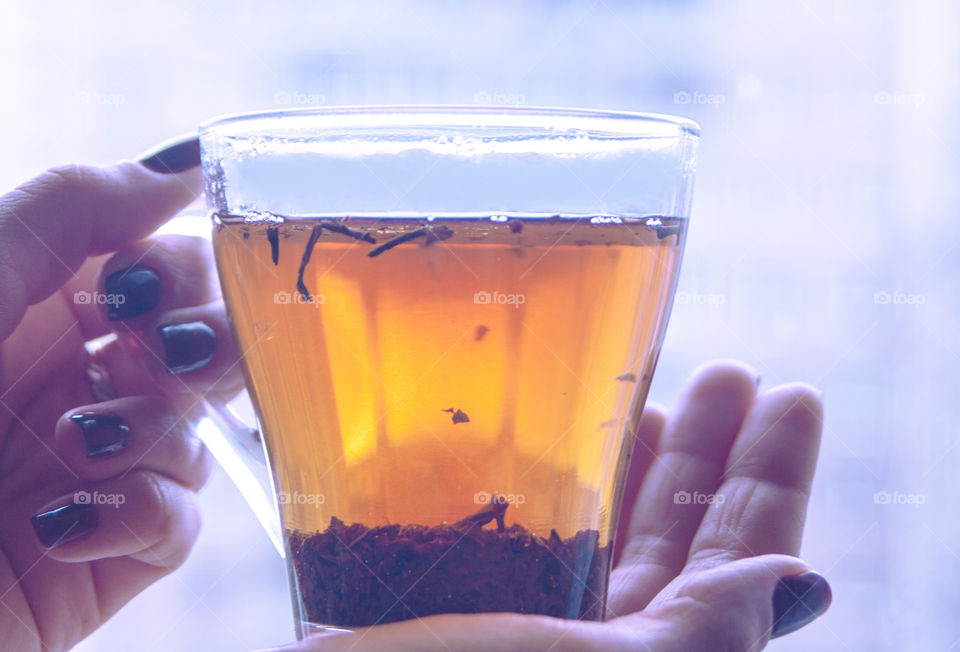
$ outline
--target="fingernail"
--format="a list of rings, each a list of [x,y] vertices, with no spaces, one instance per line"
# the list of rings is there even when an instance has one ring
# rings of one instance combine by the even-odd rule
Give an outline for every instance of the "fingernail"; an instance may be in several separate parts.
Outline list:
[[[201,321],[179,323],[170,323],[161,325],[157,327],[165,352],[165,363],[168,370],[174,374],[181,374],[193,371],[206,365],[212,358],[214,353],[216,340],[214,331]]]
[[[69,418],[80,427],[85,443],[87,458],[97,458],[115,453],[126,447],[129,429],[118,415],[110,414],[82,413],[73,415]]]
[[[143,265],[135,265],[115,272],[106,277],[104,285],[108,308],[108,318],[113,321],[128,319],[144,314],[158,305],[162,293],[161,282],[157,273],[150,268]]]
[[[809,571],[795,576],[781,579],[773,594],[773,605],[774,619],[771,638],[776,638],[797,630],[808,624],[824,613],[830,605],[832,598],[831,589],[826,579],[816,571]]]
[[[90,504],[71,503],[62,507],[38,514],[32,517],[32,525],[42,545],[48,549],[56,548],[74,540],[93,530],[96,526],[98,521],[95,507]]]
[[[139,162],[149,169],[155,172],[167,174],[179,173],[200,165],[200,156],[199,141],[195,133],[187,136],[177,138],[166,142],[139,157]]]

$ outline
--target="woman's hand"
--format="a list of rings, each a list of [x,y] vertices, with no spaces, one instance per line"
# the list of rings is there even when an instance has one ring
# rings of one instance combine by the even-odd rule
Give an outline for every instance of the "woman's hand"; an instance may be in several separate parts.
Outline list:
[[[803,384],[784,385],[757,395],[758,378],[741,364],[720,362],[704,366],[695,375],[671,416],[649,406],[642,419],[628,477],[608,601],[608,621],[597,623],[512,614],[444,615],[343,632],[332,631],[284,650],[385,650],[487,652],[550,650],[554,652],[616,651],[679,652],[753,651],[762,649],[770,638],[801,628],[826,610],[832,597],[827,582],[797,558],[821,434],[822,410],[819,392]]]
[[[134,595],[181,564],[197,535],[200,520],[193,495],[208,477],[211,460],[182,417],[205,391],[232,393],[242,382],[208,259],[209,244],[197,238],[163,237],[141,240],[194,198],[199,190],[198,156],[187,145],[141,164],[129,162],[106,168],[67,167],[47,172],[0,198],[0,574],[0,648],[27,652],[68,649],[104,622]],[[116,331],[120,337],[91,358],[83,342]]]

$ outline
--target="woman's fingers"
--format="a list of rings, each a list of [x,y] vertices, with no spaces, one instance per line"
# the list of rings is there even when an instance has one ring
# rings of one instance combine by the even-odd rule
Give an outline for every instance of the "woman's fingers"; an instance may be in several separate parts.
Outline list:
[[[31,521],[39,541],[51,559],[67,562],[85,562],[105,558],[126,557],[160,568],[173,569],[183,562],[198,533],[200,521],[194,493],[174,480],[152,471],[137,469],[123,476],[99,482],[84,483],[74,493],[59,498],[42,507]]]
[[[239,390],[243,383],[242,372],[223,304],[219,299],[219,290],[207,239],[186,236],[163,236],[137,243],[119,252],[104,265],[98,281],[103,295],[111,300],[98,307],[103,326],[118,331],[122,352],[113,347],[100,353],[98,360],[108,370],[118,395],[131,395],[158,392],[170,395],[200,395],[212,391],[229,395]]]
[[[57,424],[55,437],[57,454],[82,480],[97,482],[115,477],[122,478],[136,469],[153,471],[171,478],[189,489],[198,490],[206,481],[211,470],[210,456],[176,405],[168,399],[152,396],[142,396],[119,399],[77,408],[64,415]]]
[[[710,508],[709,497],[717,490],[730,448],[755,397],[757,385],[756,372],[741,363],[721,361],[706,364],[696,371],[663,432],[656,458],[646,473],[631,518],[621,560],[611,577],[608,614],[622,615],[638,611],[680,572],[687,560],[690,544],[704,514]]]
[[[170,310],[207,303],[219,297],[219,288],[212,261],[210,242],[203,238],[180,235],[156,236],[120,250],[104,264],[99,275],[97,285],[105,299],[97,306],[105,329],[138,331],[146,328],[158,315]]]
[[[191,169],[178,174],[157,173],[138,163],[126,162],[108,167],[69,166],[49,170],[0,198],[0,288],[0,340],[5,339],[16,327],[28,306],[40,301],[54,292],[78,269],[87,257],[111,251],[146,236],[196,196],[201,184],[199,170]]]
[[[223,303],[218,301],[210,304],[172,310],[161,314],[134,340],[127,336],[121,337],[125,344],[138,351],[137,355],[160,391],[168,395],[197,397],[208,392],[229,395],[239,390],[244,385],[239,353],[236,349]]]
[[[688,568],[701,569],[734,559],[769,553],[798,554],[809,495],[819,448],[823,417],[820,393],[809,385],[795,383],[777,387],[759,397],[747,417],[727,462],[723,483],[717,492],[715,506],[707,512],[691,546]]]

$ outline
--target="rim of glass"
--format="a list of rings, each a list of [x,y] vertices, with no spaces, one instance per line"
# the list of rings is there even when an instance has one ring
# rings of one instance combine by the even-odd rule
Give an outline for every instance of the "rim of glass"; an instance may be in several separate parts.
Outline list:
[[[231,125],[275,122],[283,118],[334,117],[354,117],[353,122],[346,120],[332,122],[328,125],[314,125],[315,128],[332,127],[343,128],[381,126],[393,126],[407,128],[439,126],[485,128],[578,129],[600,133],[613,133],[621,136],[641,138],[700,137],[700,126],[690,119],[663,114],[622,111],[556,107],[515,107],[459,105],[362,105],[300,108],[245,112],[214,117],[200,124],[200,134],[218,131]],[[432,122],[426,118],[447,117],[443,123]],[[476,118],[483,118],[479,125]]]

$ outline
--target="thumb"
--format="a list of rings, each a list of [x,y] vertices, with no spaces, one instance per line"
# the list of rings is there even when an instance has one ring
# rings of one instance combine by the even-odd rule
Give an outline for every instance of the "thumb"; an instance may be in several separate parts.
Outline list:
[[[664,627],[654,628],[665,636],[656,650],[695,652],[723,649],[751,651],[763,649],[769,640],[796,630],[808,624],[826,611],[832,599],[831,589],[825,578],[798,559],[783,555],[766,555],[741,559],[686,576],[682,575],[664,589],[643,613],[644,618],[658,620]],[[629,621],[634,616],[627,616],[616,620],[623,622]]]
[[[104,167],[73,165],[51,169],[0,198],[0,340],[5,339],[17,326],[29,305],[37,303],[53,293],[74,274],[87,257],[112,251],[146,236],[197,196],[200,190],[199,153],[195,139],[191,142],[180,142],[138,162],[126,162]],[[158,165],[157,161],[175,160],[177,165]]]

